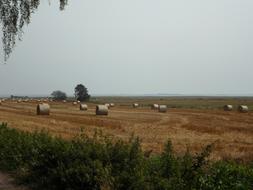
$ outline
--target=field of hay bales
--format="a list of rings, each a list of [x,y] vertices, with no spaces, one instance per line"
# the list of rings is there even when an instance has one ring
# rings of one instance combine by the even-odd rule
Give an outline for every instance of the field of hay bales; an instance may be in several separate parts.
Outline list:
[[[27,131],[32,131],[44,129],[48,130],[51,134],[65,138],[70,138],[80,133],[81,129],[85,131],[88,135],[92,135],[96,129],[107,135],[122,139],[127,140],[133,135],[140,137],[142,144],[143,150],[152,150],[153,154],[161,152],[164,144],[169,139],[171,139],[174,149],[177,154],[185,153],[186,149],[189,149],[191,153],[198,152],[205,146],[209,144],[214,144],[214,149],[211,158],[215,160],[222,159],[234,159],[248,162],[253,156],[253,98],[223,98],[201,97],[93,97],[88,104],[88,111],[80,111],[79,105],[73,105],[71,100],[67,103],[59,102],[49,102],[51,108],[49,116],[41,115],[36,114],[37,101],[33,101],[17,103],[17,101],[7,100],[0,105],[0,122],[7,122],[9,127],[16,128]],[[108,116],[95,116],[96,104],[115,103],[115,107],[110,109]],[[151,104],[163,104],[168,106],[168,111],[165,113],[160,113],[156,110],[151,109]],[[236,108],[240,104],[249,105],[249,113],[239,113]],[[230,112],[223,111],[222,107],[227,104],[234,104],[234,110]],[[131,105],[137,101],[141,107],[135,108]]]

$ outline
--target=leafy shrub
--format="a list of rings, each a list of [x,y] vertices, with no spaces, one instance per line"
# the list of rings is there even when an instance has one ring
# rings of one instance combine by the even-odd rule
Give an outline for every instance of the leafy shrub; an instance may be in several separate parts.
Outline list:
[[[212,166],[207,174],[202,176],[200,179],[199,184],[199,189],[215,190],[222,189],[238,190],[249,189],[247,190],[253,189],[253,169],[245,166],[240,165],[233,163],[221,162],[217,162]]]
[[[168,141],[162,154],[146,157],[141,148],[139,138],[132,138],[127,142],[113,140],[96,132],[92,138],[82,134],[70,141],[68,141],[50,136],[46,131],[30,133],[8,128],[6,124],[1,124],[0,129],[0,169],[15,172],[18,179],[36,189],[60,190],[103,189],[123,189],[143,189],[152,190],[175,189],[189,190],[192,189],[211,190],[216,189],[241,189],[253,189],[253,166],[245,166],[229,162],[222,162],[210,163],[207,159],[211,151],[212,145],[207,146],[201,153],[194,156],[187,151],[184,156],[178,157],[173,153],[172,144]]]

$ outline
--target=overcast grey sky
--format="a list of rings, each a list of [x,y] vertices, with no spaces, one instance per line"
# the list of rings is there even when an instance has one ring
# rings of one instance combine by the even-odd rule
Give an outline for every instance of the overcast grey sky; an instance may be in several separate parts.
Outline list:
[[[168,93],[191,94],[253,94],[253,0],[247,0],[130,0],[70,0],[65,11],[59,12],[58,1],[52,1],[50,7],[47,0],[42,0],[40,7],[32,17],[32,22],[25,30],[23,41],[17,43],[16,47],[7,64],[0,64],[0,94],[49,94],[54,90],[62,90],[71,95],[76,84],[81,83],[87,86],[91,94],[145,94]],[[0,54],[1,62],[3,58],[2,50]]]

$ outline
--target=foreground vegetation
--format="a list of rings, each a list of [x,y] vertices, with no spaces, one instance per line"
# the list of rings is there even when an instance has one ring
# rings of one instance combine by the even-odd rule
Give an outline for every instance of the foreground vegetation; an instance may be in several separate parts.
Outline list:
[[[168,141],[161,155],[150,156],[148,152],[143,152],[140,147],[140,142],[138,138],[132,138],[128,143],[110,139],[96,132],[91,139],[83,133],[71,141],[67,141],[60,138],[56,138],[51,136],[45,132],[40,132],[30,133],[8,128],[6,124],[0,125],[0,169],[14,173],[19,182],[28,185],[34,189],[97,189],[161,189],[201,189],[205,190],[224,189],[253,189],[253,164],[242,165],[231,162],[220,161],[215,163],[207,161],[211,150],[211,146],[207,146],[200,154],[192,156],[187,151],[184,156],[179,157],[173,154],[171,143]]]

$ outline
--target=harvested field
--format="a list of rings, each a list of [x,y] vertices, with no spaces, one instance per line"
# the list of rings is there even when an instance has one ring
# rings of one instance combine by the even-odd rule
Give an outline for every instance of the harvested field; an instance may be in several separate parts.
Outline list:
[[[171,139],[176,153],[181,154],[185,152],[187,148],[193,153],[201,150],[205,145],[214,143],[214,149],[211,159],[234,159],[244,161],[248,161],[253,158],[253,114],[252,109],[247,113],[240,113],[235,110],[228,112],[223,111],[223,105],[228,104],[238,105],[243,103],[252,108],[253,100],[251,99],[241,100],[231,99],[213,100],[209,99],[205,100],[177,99],[171,100],[149,99],[105,98],[100,97],[92,100],[88,105],[89,110],[85,112],[81,112],[78,107],[73,106],[71,101],[67,103],[57,102],[50,102],[51,111],[49,116],[40,116],[36,115],[36,102],[23,102],[18,104],[14,102],[8,101],[4,102],[0,107],[0,122],[7,122],[10,127],[14,127],[22,130],[31,131],[45,129],[55,135],[59,135],[65,138],[70,138],[80,133],[82,127],[87,134],[92,135],[95,130],[101,130],[104,134],[125,140],[129,139],[133,134],[141,138],[144,150],[153,150],[154,154],[162,151],[163,145],[168,139]],[[115,107],[109,110],[109,116],[96,116],[95,113],[96,102],[115,102]],[[152,110],[148,105],[152,105],[152,102],[155,103],[168,105],[168,113],[160,113],[156,110]],[[132,102],[139,102],[142,107],[135,109],[132,108]],[[204,101],[208,103],[207,109],[204,109]]]

